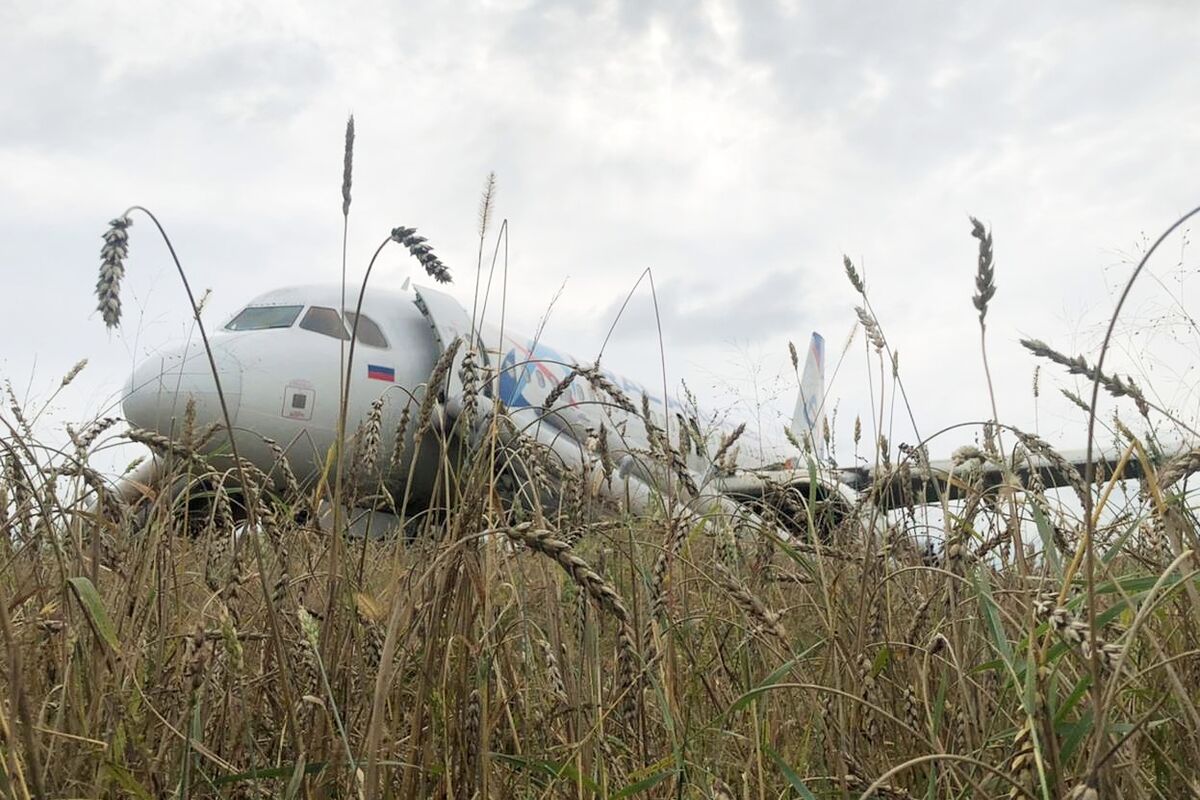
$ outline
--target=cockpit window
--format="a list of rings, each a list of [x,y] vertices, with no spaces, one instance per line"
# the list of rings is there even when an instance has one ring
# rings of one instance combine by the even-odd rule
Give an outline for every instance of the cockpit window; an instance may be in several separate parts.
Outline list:
[[[295,321],[304,306],[298,305],[281,305],[279,306],[251,306],[244,309],[239,313],[226,325],[226,329],[232,331],[245,331],[284,328],[290,327]]]
[[[388,343],[379,326],[370,318],[365,315],[358,315],[357,340],[360,344],[378,348],[388,348]],[[346,329],[354,332],[355,315],[353,311],[345,311]]]
[[[301,328],[339,339],[348,340],[349,336],[340,317],[333,308],[313,306],[306,313],[300,324]]]

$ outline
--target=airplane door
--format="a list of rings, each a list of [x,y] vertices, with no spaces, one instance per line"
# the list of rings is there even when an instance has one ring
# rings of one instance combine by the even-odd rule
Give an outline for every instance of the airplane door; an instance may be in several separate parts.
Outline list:
[[[472,331],[471,320],[464,308],[451,296],[435,289],[414,287],[415,303],[430,324],[438,343],[440,355],[455,338],[462,337],[463,343],[455,357],[448,380],[448,397],[460,396],[463,390],[460,369],[467,350],[473,346],[476,353],[476,362],[479,368],[481,389],[484,388],[483,370],[489,363],[486,349],[477,331]]]

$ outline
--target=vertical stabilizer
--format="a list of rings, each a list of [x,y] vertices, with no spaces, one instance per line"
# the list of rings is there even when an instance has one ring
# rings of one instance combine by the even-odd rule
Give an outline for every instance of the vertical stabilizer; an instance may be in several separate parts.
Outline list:
[[[819,462],[825,459],[825,446],[823,431],[825,411],[824,407],[825,391],[825,351],[823,337],[814,331],[801,376],[799,391],[790,428],[793,434],[802,442],[809,443]]]

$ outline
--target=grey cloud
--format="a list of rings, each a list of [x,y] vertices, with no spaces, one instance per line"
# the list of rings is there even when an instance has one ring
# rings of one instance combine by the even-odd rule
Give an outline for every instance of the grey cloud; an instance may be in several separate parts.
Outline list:
[[[801,272],[797,271],[775,271],[752,283],[746,283],[737,273],[718,281],[668,281],[657,288],[658,306],[664,338],[677,345],[691,347],[728,342],[732,336],[743,342],[757,342],[780,333],[792,333],[810,314],[802,300]],[[623,313],[613,335],[616,339],[629,341],[657,336],[657,320],[649,297],[638,293]],[[624,297],[612,303],[599,317],[597,324],[606,330],[617,317]]]
[[[302,42],[240,43],[222,45],[196,58],[186,58],[114,77],[107,75],[109,64],[94,46],[74,38],[62,37],[49,40],[26,39],[0,54],[0,72],[20,77],[0,83],[0,140],[7,146],[29,146],[44,150],[98,147],[136,131],[141,138],[179,120],[211,119],[282,124],[304,107],[312,93],[328,78],[330,68],[325,55],[315,47]],[[24,67],[27,63],[37,63],[37,70]]]
[[[1185,203],[1196,157],[1195,6],[1095,4],[848,5],[803,2],[793,16],[761,3],[729,4],[732,26],[691,0],[611,0],[586,6],[536,0],[456,9],[425,2],[400,6],[370,2],[332,26],[333,14],[301,3],[265,27],[228,28],[225,9],[189,18],[195,45],[176,55],[152,38],[138,56],[156,67],[131,73],[95,43],[145,21],[152,36],[169,32],[179,17],[121,6],[99,27],[77,8],[54,12],[56,24],[4,26],[0,90],[0,195],[15,302],[0,327],[10,342],[46,323],[41,308],[63,309],[62,331],[7,351],[5,368],[24,375],[30,353],[43,353],[60,375],[80,354],[94,358],[89,373],[105,375],[101,359],[121,343],[99,337],[90,296],[102,223],[127,202],[142,199],[162,214],[198,287],[214,286],[214,314],[271,285],[336,276],[342,115],[353,106],[360,124],[353,235],[412,223],[431,236],[461,281],[453,290],[468,298],[475,255],[472,218],[480,177],[493,167],[501,174],[500,215],[513,220],[511,297],[547,297],[570,274],[563,303],[549,321],[547,339],[583,357],[596,351],[621,298],[645,265],[655,269],[669,354],[702,370],[737,373],[724,359],[731,339],[785,361],[782,341],[821,328],[839,348],[855,301],[839,270],[843,249],[861,263],[888,336],[896,341],[926,422],[971,418],[986,398],[969,372],[945,389],[945,363],[977,363],[968,212],[996,226],[1000,288],[988,330],[997,373],[1027,374],[1028,358],[1015,343],[1017,324],[1050,341],[1064,341],[1054,299],[1074,292],[1080,305],[1110,303],[1090,272],[1099,250],[1120,244]],[[186,322],[170,263],[139,221],[127,285],[146,300],[147,330],[137,347]],[[640,289],[616,335],[610,367],[654,376],[654,318]],[[871,391],[849,361],[836,381],[849,420]],[[1002,389],[1001,406],[1024,409],[1027,381]],[[510,324],[531,333],[542,309],[527,302]],[[375,279],[401,281],[412,265],[388,253],[390,269]]]
[[[564,4],[548,0],[540,0],[512,17],[497,42],[496,51],[503,54],[520,54],[520,59],[530,67],[529,75],[532,79],[554,85],[557,91],[594,73],[606,58],[630,47],[646,52],[652,46],[663,54],[661,68],[681,79],[692,77],[723,78],[723,66],[717,57],[718,37],[700,5],[690,0],[620,0],[616,3]],[[651,32],[665,34],[665,40],[651,40]],[[629,109],[613,109],[614,114],[623,113]]]
[[[735,7],[738,56],[768,73],[778,105],[772,111],[777,119],[808,125],[835,125],[846,142],[870,164],[899,180],[909,180],[953,156],[976,154],[984,158],[1015,137],[1029,139],[1044,136],[1052,126],[1075,126],[1076,134],[1088,134],[1116,105],[1135,113],[1175,93],[1177,104],[1196,104],[1188,92],[1175,92],[1177,82],[1191,80],[1179,75],[1180,31],[1196,28],[1197,12],[1173,3],[1144,8],[1133,18],[1116,6],[1035,6],[1017,10],[1008,4],[958,6],[805,4],[794,14],[762,3]],[[668,33],[667,68],[679,76],[698,73],[718,75],[722,67],[713,56],[721,43],[710,19],[699,4],[674,2],[622,3],[612,16],[596,20],[596,10],[560,12],[554,4],[537,3],[520,15],[508,30],[508,46],[537,50],[528,57],[542,64],[541,74],[571,80],[557,65],[570,62],[572,50],[606,41],[644,38],[655,21]],[[1162,46],[1129,47],[1134,38]]]

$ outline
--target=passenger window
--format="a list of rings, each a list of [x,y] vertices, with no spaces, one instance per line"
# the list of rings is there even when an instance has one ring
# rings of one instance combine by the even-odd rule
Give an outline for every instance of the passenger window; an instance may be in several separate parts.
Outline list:
[[[245,331],[284,328],[290,328],[304,306],[298,305],[287,305],[285,306],[253,306],[245,308],[239,313],[225,326],[228,331]]]
[[[350,339],[340,317],[335,310],[331,308],[314,306],[309,309],[300,324],[300,328],[343,340]]]
[[[358,320],[358,325],[356,334],[358,342],[364,345],[379,348],[388,348],[388,343],[379,326],[371,319],[365,315],[359,315]],[[350,311],[345,311],[346,329],[354,332],[355,313]]]

